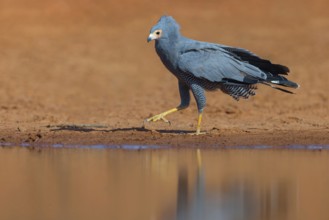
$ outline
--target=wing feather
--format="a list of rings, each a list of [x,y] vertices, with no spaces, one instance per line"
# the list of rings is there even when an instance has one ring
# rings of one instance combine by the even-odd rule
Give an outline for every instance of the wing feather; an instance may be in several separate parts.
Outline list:
[[[289,71],[289,68],[285,66],[278,64],[274,64],[270,61],[259,57],[255,54],[245,49],[226,46],[222,46],[222,48],[231,53],[235,56],[242,60],[247,62],[253,65],[266,72],[268,72],[275,75],[282,74],[287,75]]]
[[[224,82],[228,80],[244,83],[257,83],[259,79],[266,80],[266,75],[259,68],[241,60],[237,59],[228,52],[223,49],[218,45],[204,43],[204,45],[199,42],[195,44],[195,48],[191,45],[180,54],[177,65],[180,71],[187,74],[190,74],[196,77],[206,79],[212,82]]]

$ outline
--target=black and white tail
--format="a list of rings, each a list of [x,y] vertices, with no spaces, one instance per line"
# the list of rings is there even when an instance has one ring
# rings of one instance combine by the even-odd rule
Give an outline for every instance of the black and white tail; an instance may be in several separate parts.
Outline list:
[[[299,88],[299,86],[298,84],[294,82],[289,80],[286,78],[282,76],[278,75],[272,76],[274,75],[268,75],[266,81],[260,82],[263,84],[269,86],[273,88],[284,92],[293,94],[294,93],[290,91],[276,86],[277,85],[292,88],[297,89],[295,88]]]

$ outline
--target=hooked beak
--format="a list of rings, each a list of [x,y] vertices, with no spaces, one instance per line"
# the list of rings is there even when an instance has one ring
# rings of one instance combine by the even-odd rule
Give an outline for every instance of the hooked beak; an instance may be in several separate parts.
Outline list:
[[[156,36],[152,33],[148,36],[147,41],[148,42],[149,42],[156,39]]]

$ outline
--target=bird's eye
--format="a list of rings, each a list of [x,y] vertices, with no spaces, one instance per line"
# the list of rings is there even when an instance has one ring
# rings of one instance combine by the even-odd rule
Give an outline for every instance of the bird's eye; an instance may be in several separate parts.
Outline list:
[[[160,35],[160,31],[158,31],[157,30],[156,35]]]

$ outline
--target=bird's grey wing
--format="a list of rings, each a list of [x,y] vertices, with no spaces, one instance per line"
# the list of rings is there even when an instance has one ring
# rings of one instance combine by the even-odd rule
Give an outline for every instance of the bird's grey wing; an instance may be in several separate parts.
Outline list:
[[[261,58],[255,54],[245,49],[241,48],[236,48],[223,45],[221,45],[222,48],[230,53],[234,56],[255,66],[262,70],[262,71],[276,75],[281,74],[287,75],[289,71],[289,68],[285,66],[279,64],[275,64],[271,63],[271,61],[264,59]]]
[[[203,45],[198,42],[195,47],[190,45],[184,48],[184,50],[179,57],[177,65],[180,71],[186,74],[190,74],[196,77],[206,79],[212,82],[221,82],[232,81],[244,83],[257,83],[259,79],[266,79],[266,75],[258,68],[248,63],[238,59],[231,55],[230,53],[219,47],[219,45],[207,44]]]

